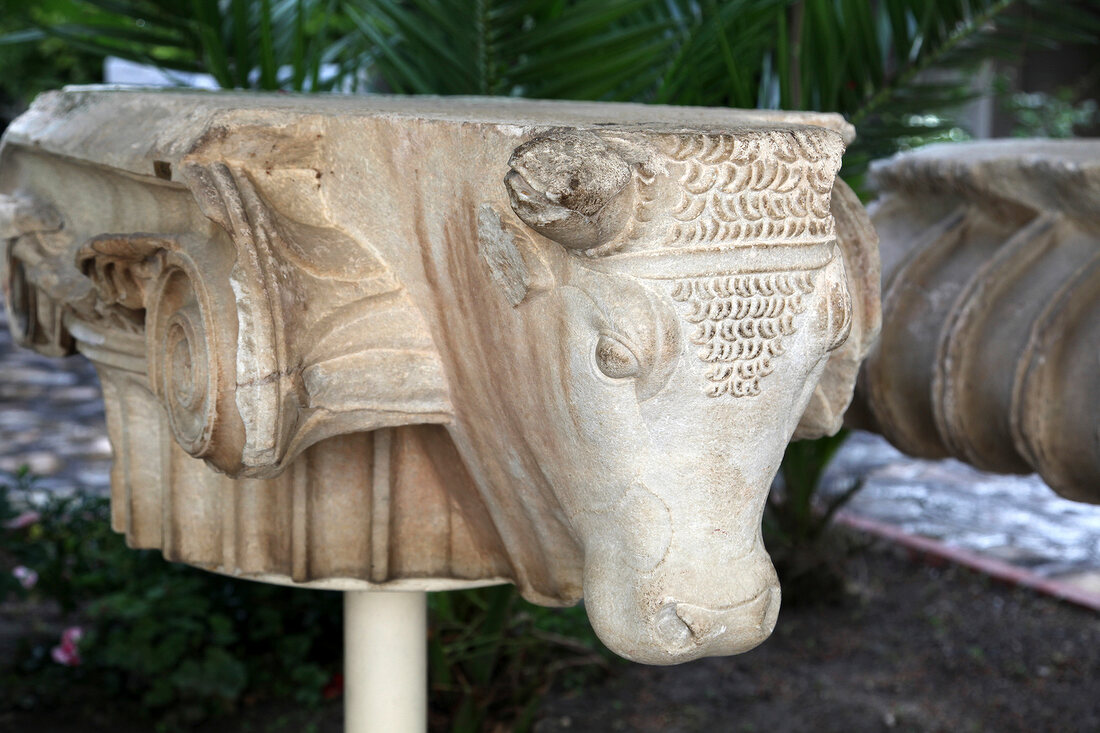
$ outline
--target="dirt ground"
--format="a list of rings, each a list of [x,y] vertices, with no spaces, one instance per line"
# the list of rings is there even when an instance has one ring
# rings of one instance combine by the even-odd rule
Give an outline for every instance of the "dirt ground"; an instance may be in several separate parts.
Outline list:
[[[547,695],[536,718],[536,733],[628,731],[696,732],[807,731],[1100,731],[1100,615],[1021,589],[1010,588],[954,566],[935,566],[882,543],[868,544],[849,561],[850,594],[845,602],[830,606],[784,606],[774,636],[760,648],[739,657],[702,660],[670,669],[622,663],[605,682],[580,690],[556,690]],[[72,711],[0,712],[0,731],[32,731],[36,733],[135,732],[150,728],[102,707],[93,715]],[[213,721],[200,730],[219,733],[286,731],[339,732],[343,721],[339,702],[314,711],[254,710],[236,718]]]
[[[850,596],[846,603],[830,607],[784,607],[773,635],[763,646],[739,657],[705,659],[672,669],[632,665],[600,687],[558,695],[544,702],[536,732],[659,731],[666,733],[704,731],[815,731],[1100,731],[1100,615],[1022,589],[1008,588],[959,567],[930,565],[892,547],[876,543],[849,560]]]

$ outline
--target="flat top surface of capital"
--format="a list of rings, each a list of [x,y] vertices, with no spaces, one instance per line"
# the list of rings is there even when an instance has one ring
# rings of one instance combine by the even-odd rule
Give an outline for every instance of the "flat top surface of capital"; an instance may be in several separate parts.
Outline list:
[[[145,174],[145,167],[136,164],[147,155],[171,156],[185,154],[208,128],[221,124],[278,124],[280,120],[316,115],[326,118],[410,119],[455,124],[478,124],[516,127],[516,135],[532,127],[591,128],[648,131],[732,132],[738,130],[819,127],[835,131],[847,144],[854,136],[854,130],[839,114],[669,106],[626,103],[537,100],[504,97],[352,95],[315,95],[187,90],[164,90],[103,86],[79,86],[41,95],[30,111],[13,123],[4,137],[11,143],[37,146],[49,151]]]

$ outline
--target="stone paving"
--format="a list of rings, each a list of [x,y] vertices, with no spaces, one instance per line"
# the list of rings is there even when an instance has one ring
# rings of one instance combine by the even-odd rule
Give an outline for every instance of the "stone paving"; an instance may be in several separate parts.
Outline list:
[[[107,437],[101,391],[95,370],[85,358],[79,355],[61,359],[45,358],[29,350],[14,347],[8,328],[4,308],[0,305],[0,481],[10,481],[14,473],[25,465],[36,478],[36,486],[43,490],[66,492],[77,490],[108,493],[111,450]]]
[[[826,495],[840,492],[859,476],[865,483],[846,508],[850,513],[900,528],[912,534],[928,537],[1029,569],[1041,576],[1065,581],[1100,594],[1100,506],[1069,501],[1056,495],[1037,475],[1019,476],[984,473],[955,460],[922,460],[903,455],[878,435],[856,432],[847,440],[826,472],[822,485]]]
[[[956,461],[927,461],[908,458],[877,436],[857,432],[846,442],[823,479],[826,493],[840,491],[860,476],[866,484],[847,507],[850,512],[1027,568],[1041,575],[1063,579],[1100,593],[1100,507],[1061,500],[1035,476],[1005,476],[982,473]],[[0,482],[9,479],[24,464],[38,477],[36,485],[45,491],[108,491],[111,450],[107,439],[99,382],[93,367],[81,356],[53,360],[13,346],[0,306]]]

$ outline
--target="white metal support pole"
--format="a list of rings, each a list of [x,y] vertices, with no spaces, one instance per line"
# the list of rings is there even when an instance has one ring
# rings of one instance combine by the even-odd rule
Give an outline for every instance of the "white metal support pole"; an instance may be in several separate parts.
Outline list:
[[[345,733],[424,733],[427,728],[427,622],[426,592],[347,591],[345,595],[344,612],[345,638]]]

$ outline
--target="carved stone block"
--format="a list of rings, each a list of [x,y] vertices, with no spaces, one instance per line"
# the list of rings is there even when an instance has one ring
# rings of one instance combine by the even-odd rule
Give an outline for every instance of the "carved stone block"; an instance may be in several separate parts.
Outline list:
[[[1051,487],[1068,498],[1100,504],[1100,248],[1100,141],[1007,140],[933,146],[880,163],[873,172],[883,195],[872,209],[872,218],[881,236],[884,267],[884,324],[881,344],[866,364],[861,392],[867,406],[862,419],[903,451],[923,458],[956,457],[984,470],[1011,473],[1038,472]]]
[[[850,128],[836,116],[489,99],[324,98],[76,89],[45,95],[9,129],[0,154],[0,230],[8,300],[20,342],[51,354],[77,348],[100,369],[114,454],[113,523],[135,547],[160,548],[169,559],[248,578],[326,588],[443,589],[509,581],[537,604],[572,604],[584,596],[592,624],[611,649],[635,660],[664,664],[748,650],[769,635],[779,608],[779,588],[759,533],[763,502],[788,440],[836,431],[850,397],[857,368],[878,330],[877,241],[857,200],[835,176]]]

